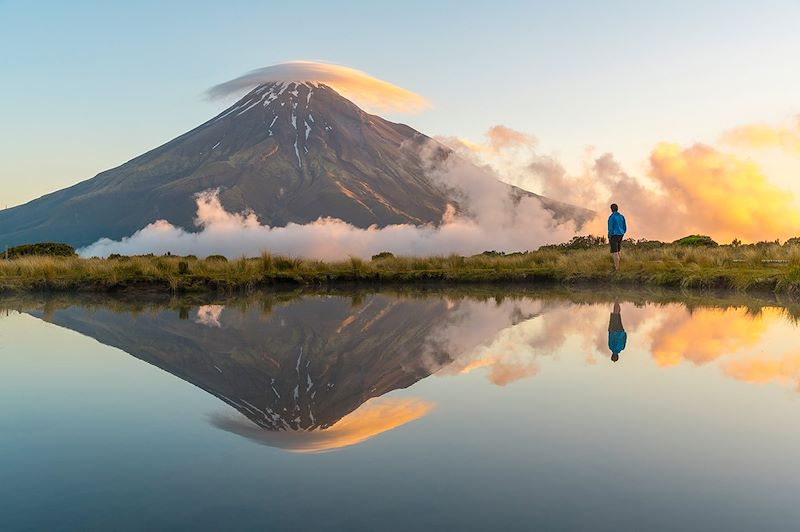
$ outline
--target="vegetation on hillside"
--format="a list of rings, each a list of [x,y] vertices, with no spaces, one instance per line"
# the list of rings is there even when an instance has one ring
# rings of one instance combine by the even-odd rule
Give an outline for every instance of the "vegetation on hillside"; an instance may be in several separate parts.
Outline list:
[[[7,249],[4,253],[3,258],[10,259],[26,256],[58,256],[67,257],[76,256],[76,251],[72,246],[62,243],[37,243],[33,244],[25,244],[12,247]]]
[[[710,237],[705,235],[689,235],[673,242],[673,244],[683,246],[710,247],[717,247],[719,244]]]
[[[260,257],[229,260],[216,256],[206,258],[169,256],[117,256],[107,259],[85,259],[74,256],[48,256],[28,255],[0,261],[0,290],[70,290],[101,291],[144,290],[165,292],[242,291],[279,284],[328,285],[341,282],[380,283],[434,282],[443,283],[543,283],[613,285],[643,285],[694,288],[756,289],[781,293],[800,294],[800,242],[781,245],[772,242],[744,245],[726,245],[714,247],[660,243],[649,241],[627,242],[623,249],[623,268],[618,274],[612,271],[608,250],[597,237],[580,239],[560,246],[548,246],[532,252],[506,254],[493,251],[474,256],[397,257],[389,253],[381,253],[368,260],[353,258],[343,261],[327,262],[272,255],[265,252]]]

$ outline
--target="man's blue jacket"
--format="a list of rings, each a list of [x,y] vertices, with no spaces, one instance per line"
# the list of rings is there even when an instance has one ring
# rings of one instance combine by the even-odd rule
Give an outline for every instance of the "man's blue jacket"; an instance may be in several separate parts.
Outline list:
[[[608,336],[608,344],[609,350],[613,353],[619,354],[625,349],[627,340],[627,335],[626,331],[622,330],[618,330],[614,331],[609,331]]]
[[[623,215],[618,212],[613,212],[608,219],[608,235],[612,236],[616,235],[621,236],[625,234],[627,229],[625,219]]]

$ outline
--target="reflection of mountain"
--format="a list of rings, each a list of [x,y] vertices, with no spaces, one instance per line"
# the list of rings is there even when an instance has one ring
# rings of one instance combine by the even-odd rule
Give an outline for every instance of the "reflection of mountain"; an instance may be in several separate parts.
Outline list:
[[[213,394],[235,408],[260,427],[274,431],[327,429],[368,400],[396,389],[408,387],[448,361],[445,355],[423,356],[424,344],[431,331],[447,317],[447,306],[442,299],[396,299],[381,295],[370,295],[355,309],[347,297],[311,297],[277,306],[266,316],[255,305],[245,310],[212,306],[202,307],[188,314],[168,309],[146,313],[117,312],[103,308],[91,310],[78,306],[31,314],[121,349]],[[348,419],[349,430],[364,431],[362,417]],[[401,420],[405,414],[394,411],[396,417]]]
[[[658,366],[665,367],[687,362],[697,365],[716,364],[725,375],[747,382],[800,383],[800,355],[795,347],[764,354],[765,337],[795,338],[798,307],[782,307],[777,302],[732,294],[715,299],[708,296],[679,303],[675,293],[645,294],[658,303],[652,304],[639,293],[605,296],[594,291],[534,292],[521,297],[516,293],[490,295],[479,290],[387,295],[354,293],[347,297],[325,295],[261,294],[228,300],[228,305],[208,305],[168,309],[128,300],[77,300],[59,295],[34,302],[35,296],[2,299],[7,308],[44,308],[29,313],[120,348],[215,395],[241,412],[245,417],[213,416],[213,425],[265,444],[297,451],[316,451],[351,445],[425,415],[431,406],[425,402],[381,395],[411,385],[433,373],[454,375],[481,368],[492,383],[503,386],[537,374],[541,357],[561,352],[572,338],[571,354],[581,353],[591,365],[595,352],[607,357],[610,300],[632,301],[624,304],[625,330],[648,351]]]

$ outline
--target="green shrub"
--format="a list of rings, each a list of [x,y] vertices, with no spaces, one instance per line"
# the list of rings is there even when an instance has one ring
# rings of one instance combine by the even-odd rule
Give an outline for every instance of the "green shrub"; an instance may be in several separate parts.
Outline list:
[[[625,243],[629,245],[638,249],[645,250],[659,249],[665,246],[665,243],[657,240],[640,239],[636,239],[628,238],[630,239],[625,239]]]
[[[755,247],[763,249],[764,248],[769,248],[776,247],[781,245],[779,240],[777,239],[773,241],[759,241],[751,245]]]
[[[673,242],[673,244],[681,246],[713,247],[717,247],[718,243],[713,240],[710,236],[702,235],[689,235]]]
[[[372,256],[371,259],[373,261],[388,259],[391,259],[395,257],[393,253],[385,251],[384,251]]]
[[[178,264],[178,273],[181,275],[185,275],[189,273],[189,265],[187,261],[179,261]]]
[[[205,260],[209,262],[228,262],[228,260],[225,256],[216,254],[218,255],[211,255],[207,256]]]
[[[12,247],[7,250],[6,255],[9,259],[25,256],[63,256],[68,257],[76,255],[75,250],[72,246],[62,243],[36,243],[34,244],[25,244]]]
[[[569,241],[565,243],[541,246],[539,250],[584,250],[593,249],[604,246],[606,243],[606,239],[604,236],[584,235],[576,235]]]

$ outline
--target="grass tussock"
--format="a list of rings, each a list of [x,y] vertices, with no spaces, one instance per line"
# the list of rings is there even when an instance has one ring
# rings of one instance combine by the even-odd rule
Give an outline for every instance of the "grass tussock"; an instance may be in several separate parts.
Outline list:
[[[748,246],[736,245],[705,247],[678,245],[648,246],[629,245],[623,249],[621,272],[613,273],[609,253],[605,247],[594,245],[581,249],[544,248],[537,251],[510,254],[490,253],[467,257],[456,255],[421,257],[405,257],[382,253],[369,260],[354,257],[341,261],[327,262],[275,255],[265,252],[258,257],[229,260],[215,255],[207,258],[168,256],[116,256],[105,259],[86,259],[75,256],[24,256],[0,261],[0,290],[64,290],[107,291],[137,289],[155,291],[186,292],[210,290],[241,290],[286,283],[317,286],[340,282],[398,283],[422,281],[452,283],[495,283],[500,282],[663,286],[706,289],[763,290],[779,293],[800,294],[800,245],[779,245],[772,242]]]

